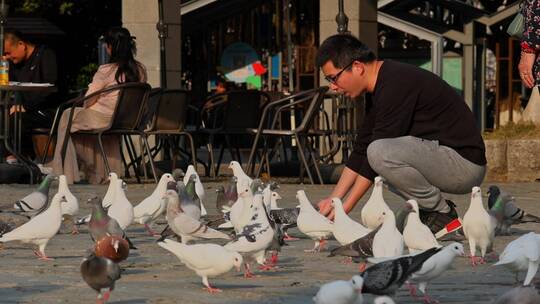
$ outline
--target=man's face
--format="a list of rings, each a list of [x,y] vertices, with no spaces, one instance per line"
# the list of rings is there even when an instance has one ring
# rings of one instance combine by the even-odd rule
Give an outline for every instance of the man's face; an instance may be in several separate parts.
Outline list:
[[[359,96],[367,90],[367,85],[365,64],[357,61],[351,62],[351,64],[344,68],[336,68],[332,62],[328,60],[321,68],[325,77],[332,79],[329,84],[330,89],[346,95],[352,98]]]
[[[10,39],[6,39],[4,42],[4,54],[7,60],[9,60],[16,64],[17,64],[25,60],[27,55],[27,47],[25,43],[21,41],[15,42],[14,41]]]

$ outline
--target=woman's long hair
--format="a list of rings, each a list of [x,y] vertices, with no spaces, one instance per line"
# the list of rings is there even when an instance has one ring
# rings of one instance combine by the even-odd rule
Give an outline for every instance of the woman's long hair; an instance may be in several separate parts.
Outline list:
[[[115,79],[118,83],[125,82],[137,82],[141,81],[141,76],[140,69],[142,68],[141,64],[134,59],[136,52],[136,45],[134,39],[126,28],[120,27],[115,27],[108,30],[104,37],[104,40],[111,49],[111,51],[109,63],[115,63],[119,66],[115,75]]]

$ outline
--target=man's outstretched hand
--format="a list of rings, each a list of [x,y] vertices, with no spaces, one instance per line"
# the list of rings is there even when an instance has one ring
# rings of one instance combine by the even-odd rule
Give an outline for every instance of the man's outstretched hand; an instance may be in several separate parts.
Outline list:
[[[326,198],[322,200],[318,203],[319,210],[320,211],[318,212],[327,217],[331,220],[333,220],[334,216],[334,212],[333,208],[331,204],[332,203],[332,199],[330,198]]]

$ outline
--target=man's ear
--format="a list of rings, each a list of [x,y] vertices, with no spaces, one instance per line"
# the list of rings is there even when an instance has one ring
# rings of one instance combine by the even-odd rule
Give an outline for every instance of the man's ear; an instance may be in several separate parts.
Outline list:
[[[353,64],[353,69],[356,69],[356,73],[360,75],[361,76],[363,76],[365,72],[365,64],[361,62],[357,61],[356,60]]]

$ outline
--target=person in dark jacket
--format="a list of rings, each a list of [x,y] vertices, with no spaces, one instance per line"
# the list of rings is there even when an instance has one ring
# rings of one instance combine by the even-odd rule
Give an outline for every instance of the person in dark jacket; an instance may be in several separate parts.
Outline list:
[[[35,44],[28,39],[19,31],[8,30],[5,34],[4,43],[4,55],[6,59],[10,61],[9,74],[9,80],[17,82],[49,83],[56,84],[58,77],[56,56],[53,50],[44,45],[39,45]],[[32,92],[25,92],[19,95],[21,106],[17,107],[13,105],[10,109],[10,114],[17,112],[22,113],[22,154],[31,158],[35,157],[30,131],[34,128],[48,128],[52,125],[52,121],[54,116],[54,109],[50,108],[57,105],[57,101],[54,93]],[[8,162],[14,159],[11,155],[7,157]]]
[[[435,74],[415,66],[391,60],[378,60],[365,44],[351,35],[335,35],[326,39],[318,50],[317,61],[332,89],[353,98],[366,94],[367,105],[365,118],[356,139],[356,143],[338,183],[329,198],[319,203],[321,213],[333,218],[330,197],[342,198],[349,193],[344,203],[345,210],[349,212],[366,192],[377,175],[382,176],[390,189],[405,199],[416,199],[420,208],[420,218],[435,234],[458,216],[453,202],[445,199],[441,192],[460,194],[470,193],[473,186],[479,186],[484,178],[486,167],[485,146],[472,113],[462,97],[450,86]]]

